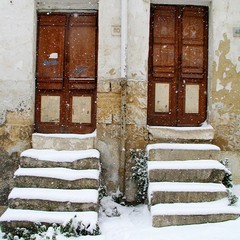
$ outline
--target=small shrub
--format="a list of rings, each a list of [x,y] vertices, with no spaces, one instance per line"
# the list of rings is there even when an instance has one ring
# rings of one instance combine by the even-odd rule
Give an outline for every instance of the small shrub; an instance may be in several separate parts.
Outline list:
[[[39,239],[40,236],[43,239],[52,240],[56,240],[56,236],[61,234],[62,235],[67,238],[72,237],[76,237],[90,235],[99,235],[100,233],[100,229],[98,225],[96,225],[93,229],[90,225],[90,224],[86,226],[80,221],[81,222],[78,221],[76,216],[75,216],[69,220],[70,221],[65,224],[61,225],[53,224],[47,228],[46,226],[40,223],[36,223],[35,222],[34,227],[28,229],[26,228],[18,228],[13,231],[15,232],[11,232],[5,233],[5,234],[3,238],[9,240],[34,240]]]
[[[135,164],[132,168],[132,179],[136,182],[137,186],[136,201],[139,203],[144,203],[147,198],[148,183],[148,179],[147,164],[148,159],[144,151],[140,149],[136,151],[132,149],[130,149],[130,155]]]
[[[222,181],[223,185],[227,188],[228,197],[229,205],[233,205],[234,204],[238,201],[238,197],[235,195],[233,193],[231,189],[233,187],[232,180],[232,174],[230,170],[229,169],[228,162],[228,158],[227,158],[220,162],[226,167],[224,179]]]

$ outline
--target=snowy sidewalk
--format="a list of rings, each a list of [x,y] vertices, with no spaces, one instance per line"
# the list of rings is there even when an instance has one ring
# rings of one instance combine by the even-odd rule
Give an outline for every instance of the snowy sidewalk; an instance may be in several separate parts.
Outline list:
[[[240,240],[240,217],[236,220],[218,223],[191,225],[156,228],[151,227],[151,217],[147,205],[141,205],[134,207],[124,207],[114,202],[109,198],[104,198],[103,207],[99,220],[100,228],[103,235],[97,236],[90,236],[75,238],[66,238],[61,235],[57,236],[57,240],[75,240],[79,239],[84,240],[147,240],[145,239],[154,240],[204,240]],[[240,185],[234,187],[234,193],[240,198]],[[121,216],[107,217],[113,213]],[[236,205],[240,209],[240,200]],[[43,240],[43,238],[37,238],[37,240]]]

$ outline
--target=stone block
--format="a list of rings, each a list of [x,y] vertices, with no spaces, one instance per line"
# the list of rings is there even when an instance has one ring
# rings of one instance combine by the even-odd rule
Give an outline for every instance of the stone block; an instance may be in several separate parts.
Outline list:
[[[78,150],[93,149],[95,144],[95,136],[89,135],[88,134],[84,136],[77,138],[79,137],[71,137],[71,135],[67,136],[67,133],[65,136],[56,134],[57,135],[39,134],[33,134],[32,137],[32,147],[35,149],[45,149],[66,150]]]

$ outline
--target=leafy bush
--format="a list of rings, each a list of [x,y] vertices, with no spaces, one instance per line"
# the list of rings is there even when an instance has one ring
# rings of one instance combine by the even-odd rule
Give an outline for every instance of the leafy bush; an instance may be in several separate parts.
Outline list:
[[[225,175],[222,181],[223,185],[227,188],[228,197],[229,205],[233,205],[234,204],[238,201],[238,197],[235,195],[233,193],[231,189],[233,187],[232,180],[232,174],[230,170],[229,171],[228,160],[227,158],[220,162],[226,167],[225,174]]]
[[[90,235],[99,235],[100,233],[100,229],[98,225],[96,225],[94,229],[90,224],[86,226],[80,221],[81,222],[78,221],[76,216],[75,216],[69,220],[70,221],[65,224],[61,225],[53,224],[47,228],[44,224],[39,223],[35,223],[34,226],[28,229],[26,228],[17,228],[13,231],[11,232],[5,233],[4,239],[11,240],[34,240],[38,239],[55,240],[57,235],[62,235],[68,238],[71,237],[76,237]]]
[[[147,198],[148,183],[148,179],[147,164],[148,159],[144,151],[140,149],[136,150],[130,149],[130,155],[135,164],[132,168],[132,179],[136,182],[137,186],[136,201],[139,203],[144,203]]]

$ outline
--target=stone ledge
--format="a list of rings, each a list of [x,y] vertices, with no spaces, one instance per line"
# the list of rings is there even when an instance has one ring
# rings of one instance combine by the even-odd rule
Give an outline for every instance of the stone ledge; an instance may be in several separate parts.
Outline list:
[[[185,140],[213,140],[214,136],[214,130],[212,126],[210,125],[203,125],[205,126],[197,127],[175,127],[155,126],[148,126],[148,131],[152,139],[164,139]]]
[[[65,150],[70,150],[68,151],[75,150],[80,150],[93,149],[95,146],[96,131],[92,132],[94,133],[88,134],[48,134],[36,133],[32,134],[32,148],[37,149],[46,149]]]

